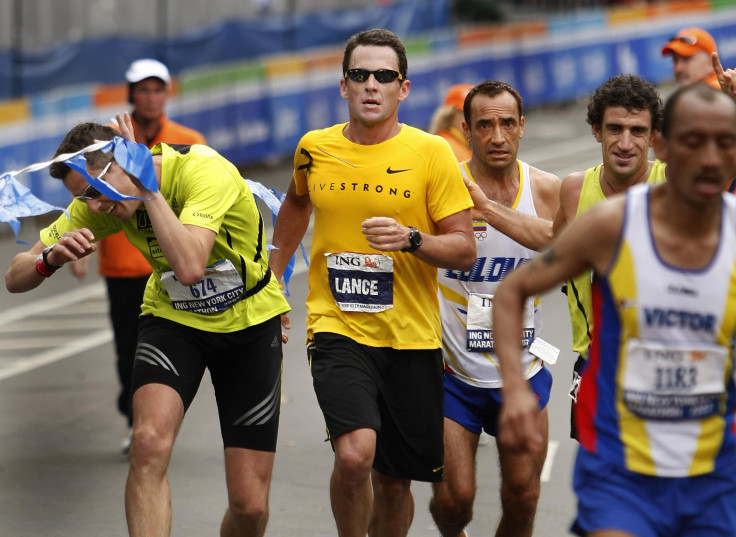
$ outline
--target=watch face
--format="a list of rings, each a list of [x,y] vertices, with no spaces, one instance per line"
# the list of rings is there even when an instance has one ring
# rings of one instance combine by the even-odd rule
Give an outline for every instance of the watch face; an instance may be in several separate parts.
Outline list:
[[[410,227],[410,232],[408,237],[410,245],[409,247],[401,250],[401,251],[406,252],[412,252],[416,250],[422,243],[422,237],[420,233],[416,228]]]
[[[414,228],[412,228],[409,236],[409,240],[411,245],[411,251],[416,250],[422,243],[422,237],[419,231]]]

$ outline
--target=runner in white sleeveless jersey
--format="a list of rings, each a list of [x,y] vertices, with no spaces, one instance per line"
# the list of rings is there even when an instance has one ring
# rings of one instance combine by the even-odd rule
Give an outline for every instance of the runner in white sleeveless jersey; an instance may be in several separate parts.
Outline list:
[[[464,134],[470,139],[473,152],[472,158],[460,165],[475,205],[473,212],[477,259],[470,271],[439,269],[439,297],[442,325],[445,372],[445,473],[443,481],[435,484],[430,509],[443,537],[461,536],[471,519],[475,493],[475,456],[481,431],[496,435],[496,422],[501,402],[501,378],[493,346],[491,319],[493,295],[499,282],[515,268],[531,259],[551,238],[553,217],[557,209],[560,180],[517,159],[518,146],[523,133],[522,100],[517,91],[504,83],[487,80],[471,90],[464,103]],[[496,536],[531,536],[545,454],[519,455],[498,446],[502,480],[502,517]],[[539,398],[539,408],[544,409],[548,400],[552,379],[541,360],[530,353],[528,347],[541,330],[541,311],[533,298],[527,304],[524,328],[518,335],[524,347],[525,375]],[[541,435],[547,436],[547,417],[545,409],[536,424]]]
[[[653,142],[656,156],[667,164],[668,180],[662,184],[634,186],[626,194],[598,204],[576,218],[545,253],[524,266],[500,284],[495,297],[496,344],[503,374],[505,403],[500,418],[501,443],[507,448],[532,455],[546,447],[535,426],[540,416],[536,396],[527,388],[516,333],[523,327],[523,302],[586,269],[593,270],[593,330],[588,365],[584,370],[576,413],[580,442],[572,481],[578,500],[577,515],[570,530],[577,535],[603,537],[730,537],[736,534],[736,465],[734,347],[736,332],[736,198],[722,190],[736,173],[736,107],[731,99],[702,83],[678,88],[665,104],[661,133]]]

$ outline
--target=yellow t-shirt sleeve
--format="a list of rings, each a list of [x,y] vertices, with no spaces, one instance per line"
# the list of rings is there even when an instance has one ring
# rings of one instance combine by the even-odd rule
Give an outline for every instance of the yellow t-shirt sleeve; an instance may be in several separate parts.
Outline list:
[[[469,193],[464,184],[460,169],[449,145],[445,140],[438,137],[430,141],[437,147],[433,147],[424,154],[430,155],[428,164],[429,178],[427,196],[428,208],[431,218],[435,222],[474,206]]]

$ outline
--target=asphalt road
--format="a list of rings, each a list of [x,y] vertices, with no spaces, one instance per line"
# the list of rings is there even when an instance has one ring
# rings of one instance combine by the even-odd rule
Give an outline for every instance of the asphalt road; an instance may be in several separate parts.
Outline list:
[[[66,270],[61,270],[40,288],[22,295],[10,295],[3,286],[0,292],[0,536],[34,537],[127,536],[122,498],[128,462],[118,449],[126,430],[124,421],[116,411],[117,385],[103,282],[95,273],[80,283]],[[271,495],[271,515],[267,536],[331,536],[336,534],[329,504],[328,485],[333,453],[325,441],[324,425],[312,388],[305,354],[304,303],[307,282],[303,262],[299,261],[292,285],[293,328],[284,351],[284,380],[281,425]],[[186,417],[174,451],[169,474],[172,492],[174,536],[216,535],[226,504],[222,451],[211,384],[206,379]],[[567,395],[573,359],[570,350],[570,329],[564,296],[558,290],[543,297],[545,325],[543,337],[563,350],[557,364],[551,368],[555,379],[550,405],[550,446],[534,535],[540,537],[565,535],[576,506],[570,485],[575,443],[569,439],[569,399]],[[529,111],[519,157],[536,166],[562,176],[600,162],[600,150],[584,120],[583,103],[551,109]],[[472,535],[493,535],[499,514],[497,457],[493,442],[478,449],[478,496],[471,528]],[[427,509],[430,492],[428,484],[414,483],[416,510],[411,537],[438,535]],[[244,176],[284,191],[291,174],[287,163],[264,168],[244,170]],[[0,263],[5,272],[14,254],[25,249],[5,228],[0,236]],[[37,240],[36,221],[25,220],[21,236],[31,243]]]

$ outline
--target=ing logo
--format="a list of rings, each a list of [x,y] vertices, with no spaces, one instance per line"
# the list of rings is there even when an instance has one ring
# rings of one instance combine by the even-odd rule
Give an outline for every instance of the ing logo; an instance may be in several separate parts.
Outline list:
[[[706,357],[706,353],[702,351],[696,350],[692,350],[691,353],[691,357],[690,361],[692,362],[696,362],[704,360]]]

